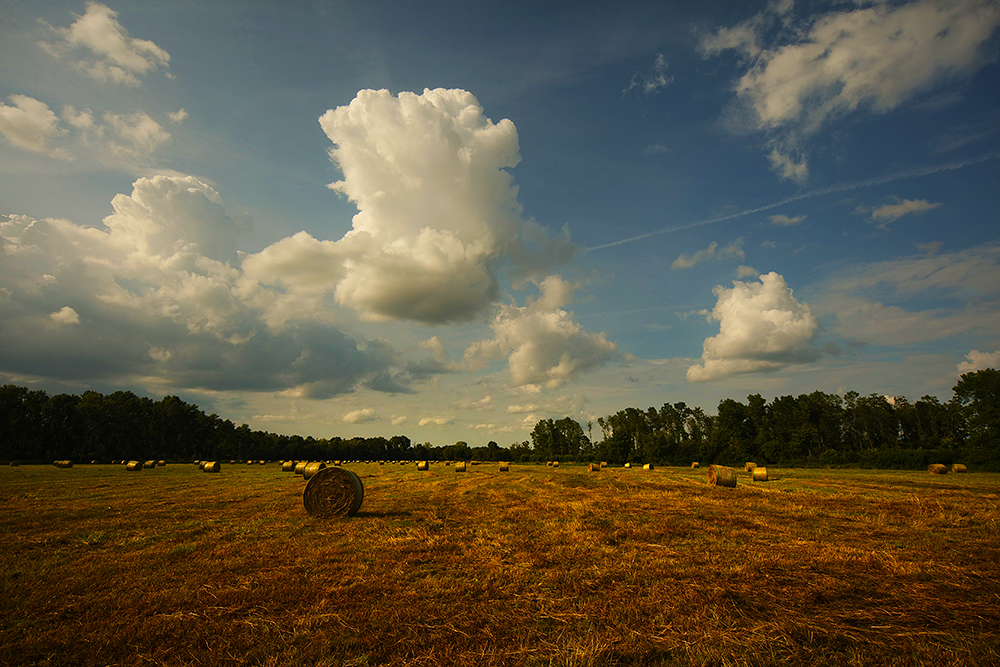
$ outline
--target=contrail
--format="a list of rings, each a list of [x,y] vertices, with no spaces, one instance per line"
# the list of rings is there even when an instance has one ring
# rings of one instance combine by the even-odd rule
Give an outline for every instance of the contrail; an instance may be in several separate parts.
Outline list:
[[[946,171],[952,171],[995,159],[1000,158],[1000,151],[993,151],[968,160],[891,174],[886,176],[853,183],[843,183],[810,190],[793,195],[774,203],[726,215],[677,226],[662,228],[636,236],[588,248],[588,251],[600,250],[641,240],[668,233],[725,221],[773,209],[794,202],[825,195],[844,192],[905,179],[920,177]]]

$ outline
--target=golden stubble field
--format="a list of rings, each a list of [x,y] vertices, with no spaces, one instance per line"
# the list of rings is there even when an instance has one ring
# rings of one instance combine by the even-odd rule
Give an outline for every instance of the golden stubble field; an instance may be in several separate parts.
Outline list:
[[[612,469],[590,472],[583,466],[512,465],[507,474],[487,462],[459,474],[440,463],[418,472],[413,464],[349,464],[365,483],[365,502],[356,518],[314,520],[302,508],[303,479],[272,465],[225,465],[219,474],[205,474],[189,463],[136,472],[112,465],[25,466],[0,469],[0,665],[988,665],[1000,663],[1000,475],[772,469],[767,483],[754,483],[741,471],[736,489],[709,487],[705,468]]]

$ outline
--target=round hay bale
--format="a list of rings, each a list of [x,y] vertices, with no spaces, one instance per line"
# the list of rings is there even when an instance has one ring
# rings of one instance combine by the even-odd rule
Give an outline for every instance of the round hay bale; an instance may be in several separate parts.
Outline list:
[[[419,461],[415,464],[418,471],[425,471],[429,470],[429,465],[428,461]]]
[[[930,474],[941,474],[939,475],[947,474],[948,470],[947,466],[940,464],[931,464],[928,469]]]
[[[159,467],[163,467],[166,466],[166,461],[164,460],[158,460],[157,462],[157,466]]]
[[[153,468],[157,467],[157,462],[154,460],[148,460],[144,462],[144,468]]]
[[[205,462],[204,466],[203,471],[207,473],[219,473],[221,470],[221,464],[217,461],[212,461],[210,462]]]
[[[309,464],[307,461],[301,461],[296,463],[294,469],[294,474],[299,475],[304,474],[305,467]]]
[[[696,461],[691,463],[691,467],[692,469],[696,469],[699,468],[699,462]]]
[[[331,518],[355,515],[361,507],[364,496],[364,487],[357,474],[347,469],[338,467],[329,467],[316,471],[309,480],[303,493],[303,503],[308,514],[317,518]]]
[[[757,467],[755,462],[746,462],[745,465],[745,472],[750,472],[755,468]]]
[[[957,473],[967,473],[967,466],[963,464],[952,464],[952,472]],[[14,465],[16,462],[11,464]]]
[[[203,462],[199,460],[195,460],[192,462],[196,465],[199,465]]]
[[[54,465],[59,468],[72,468],[74,463],[70,460],[59,460],[54,462]]]
[[[144,466],[142,462],[136,460],[132,460],[127,463],[126,468],[127,471],[141,471]]]
[[[552,467],[554,468],[558,468],[559,466],[559,461],[553,461],[552,463]]]
[[[654,464],[650,463],[646,463],[648,464],[644,464],[643,469],[646,470],[654,470]]]
[[[757,482],[764,482],[768,481],[768,475],[766,467],[755,467],[751,473],[752,477],[752,481]]]
[[[282,472],[295,472],[296,466],[296,462],[290,460],[282,462]]]
[[[333,463],[334,466],[340,466],[342,465],[342,461],[340,460],[334,460]]]
[[[553,463],[551,462],[553,461],[547,461],[547,467],[551,467]]]
[[[9,465],[12,467],[17,467],[20,465],[18,460],[12,460]]]
[[[588,471],[591,472],[599,472],[603,466],[600,464],[595,463],[592,463],[588,464]]]
[[[328,468],[325,462],[312,462],[305,466],[303,473],[303,478],[308,480],[316,474],[320,470]]]
[[[460,461],[455,463],[455,473],[462,472],[466,472],[467,470],[466,462]]]
[[[199,469],[203,471],[208,462],[203,460],[201,461],[199,461]]]
[[[500,462],[499,465],[499,471],[502,472],[509,472],[509,462]]]
[[[626,462],[623,467],[626,468],[631,468],[631,462]]]
[[[710,465],[708,471],[708,485],[735,488],[737,484],[736,473],[733,468],[716,465]]]
[[[599,465],[600,468],[606,468],[608,465],[606,461],[601,461]]]

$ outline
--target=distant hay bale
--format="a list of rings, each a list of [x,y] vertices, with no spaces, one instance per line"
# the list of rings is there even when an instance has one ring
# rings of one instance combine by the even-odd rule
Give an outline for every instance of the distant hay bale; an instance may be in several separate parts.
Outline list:
[[[546,465],[548,466],[546,467],[551,467],[552,465],[552,461],[547,461]]]
[[[342,465],[342,461],[340,460],[334,460],[333,465],[337,466],[341,466]]]
[[[699,468],[699,462],[696,461],[691,463],[691,467],[692,469],[696,469]]]
[[[626,462],[623,467],[626,468],[631,468],[631,462]]]
[[[428,461],[419,461],[415,464],[418,471],[425,471],[429,470],[429,465]]]
[[[213,461],[209,462],[206,462],[203,470],[207,473],[219,473],[221,470],[221,464],[217,461]]]
[[[509,462],[500,462],[499,465],[499,471],[502,472],[509,472]]]
[[[654,464],[652,463],[646,463],[648,464],[644,464],[643,469],[646,470],[654,470]]]
[[[296,462],[291,460],[282,462],[282,472],[295,472]]]
[[[12,467],[17,467],[20,465],[18,460],[12,460],[9,465]]]
[[[259,465],[266,465],[266,460],[260,460],[258,461]]]
[[[746,462],[745,465],[745,472],[751,472],[755,467],[756,469],[756,463],[752,462]]]
[[[311,462],[304,468],[303,473],[303,479],[308,480],[316,474],[320,470],[328,468],[325,462]]]
[[[58,460],[53,462],[53,465],[58,468],[72,468],[74,463],[70,460]]]
[[[204,470],[205,465],[209,462],[203,460],[198,462],[199,468],[200,470]]]
[[[947,466],[940,464],[931,464],[928,469],[930,474],[947,474],[948,470]]]
[[[608,465],[606,461],[601,461],[599,465],[600,468],[606,468]]]
[[[247,460],[246,463],[248,465],[253,465],[257,462],[253,460]]]
[[[757,482],[764,482],[768,481],[768,475],[766,467],[755,467],[751,473],[752,477],[752,481]]]
[[[144,462],[144,468],[153,468],[157,467],[157,462],[154,460],[148,460]]]
[[[467,471],[466,466],[466,462],[462,461],[460,461],[455,463],[455,471],[456,473],[461,472],[465,472]]]
[[[164,460],[158,460],[157,462],[157,466],[162,467],[166,466],[166,461]]]
[[[589,464],[588,465],[588,472],[599,472],[603,466],[602,464],[595,463],[591,463]]]
[[[552,463],[552,467],[554,468],[558,468],[559,466],[559,461],[553,461]]]
[[[967,473],[967,466],[963,464],[952,464],[952,472],[957,473]],[[14,463],[11,464],[14,465]]]
[[[308,465],[308,461],[301,461],[296,463],[294,469],[294,474],[299,475],[304,474],[305,467]]]
[[[202,464],[203,462],[200,460],[195,460],[194,459],[193,464],[198,465]]]
[[[314,517],[323,519],[355,515],[361,507],[364,496],[364,487],[358,475],[348,469],[336,467],[328,467],[317,471],[310,478],[303,493],[303,503],[308,514]]]
[[[136,460],[132,460],[127,463],[126,468],[127,471],[141,471],[144,467],[142,462]]]
[[[710,465],[708,471],[708,484],[714,486],[720,486],[724,487],[735,488],[737,484],[736,473],[733,468],[716,465]]]

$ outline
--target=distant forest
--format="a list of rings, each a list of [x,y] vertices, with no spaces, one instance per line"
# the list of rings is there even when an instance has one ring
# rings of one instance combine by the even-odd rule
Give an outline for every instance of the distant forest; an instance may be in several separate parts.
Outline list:
[[[599,461],[688,465],[693,461],[739,465],[748,460],[762,465],[856,467],[891,469],[920,469],[931,463],[964,463],[974,469],[1000,471],[1000,372],[990,368],[962,375],[948,403],[926,395],[916,401],[848,391],[844,396],[820,392],[775,398],[771,403],[754,393],[744,402],[724,398],[714,416],[680,402],[644,410],[630,407],[583,425],[571,418],[539,420],[531,433],[531,439],[504,447],[493,441],[476,447],[462,441],[450,445],[415,444],[403,434],[391,437],[317,438],[257,431],[204,411],[171,395],[156,401],[127,392],[52,395],[11,384],[0,387],[0,461],[46,462],[65,458],[76,462],[161,459],[170,461],[213,460],[368,460]]]

